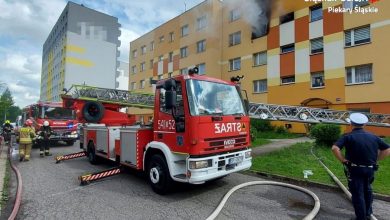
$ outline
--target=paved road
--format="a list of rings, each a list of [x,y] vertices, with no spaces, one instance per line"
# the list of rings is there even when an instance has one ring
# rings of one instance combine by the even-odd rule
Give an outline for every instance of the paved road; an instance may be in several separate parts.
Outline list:
[[[242,174],[234,174],[215,182],[197,186],[179,185],[175,193],[165,196],[160,196],[152,192],[146,181],[141,177],[133,173],[123,174],[83,187],[79,186],[77,176],[84,173],[104,169],[110,165],[102,165],[94,166],[89,164],[84,157],[70,161],[65,161],[59,164],[54,163],[53,157],[40,159],[36,149],[32,154],[32,161],[18,165],[22,174],[24,186],[22,208],[19,215],[19,219],[165,219],[205,219],[213,210],[224,194],[232,187],[240,183],[261,179],[256,177]],[[238,191],[225,207],[218,219],[300,219],[312,209],[312,202],[309,197],[293,190],[269,186],[254,186]],[[321,209],[317,219],[348,219],[353,216],[352,208],[348,201],[339,193],[316,188],[310,188],[321,198]],[[375,210],[380,219],[388,219],[390,204],[383,202],[375,202]],[[73,147],[57,147],[52,150],[54,154],[74,152],[80,150],[75,146]]]

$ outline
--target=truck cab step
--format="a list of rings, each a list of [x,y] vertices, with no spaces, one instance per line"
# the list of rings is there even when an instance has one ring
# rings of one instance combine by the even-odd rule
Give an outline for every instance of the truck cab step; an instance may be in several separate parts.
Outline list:
[[[174,177],[180,179],[186,179],[187,178],[186,174],[177,174],[179,175],[175,175]]]

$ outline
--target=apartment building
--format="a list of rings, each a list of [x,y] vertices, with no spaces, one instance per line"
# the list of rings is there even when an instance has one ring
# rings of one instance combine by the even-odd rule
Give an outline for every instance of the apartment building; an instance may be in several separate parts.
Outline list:
[[[313,2],[281,0],[269,7],[269,12],[265,11],[267,1],[228,1],[208,0],[160,26],[130,43],[130,90],[146,92],[153,92],[153,87],[149,84],[150,78],[157,79],[165,78],[178,74],[185,74],[189,66],[199,66],[202,74],[227,80],[234,76],[241,75],[245,77],[240,86],[248,92],[249,101],[291,105],[301,105],[314,107],[377,113],[390,113],[390,88],[386,86],[390,80],[390,75],[386,67],[386,51],[390,48],[390,44],[387,39],[390,34],[390,16],[386,10],[390,8],[390,2],[382,0],[374,3],[367,1],[346,2],[338,1],[323,1],[317,4]],[[307,128],[303,124],[289,123],[276,123],[285,125],[295,132],[305,132]],[[390,135],[389,129],[369,128],[379,135]],[[375,13],[361,13],[353,11],[357,7],[364,11],[374,7],[379,10]],[[335,13],[337,9],[351,9],[352,13]]]
[[[48,101],[59,102],[64,88],[68,89],[74,84],[83,84],[108,88],[115,88],[116,82],[117,69],[119,65],[117,58],[119,54],[118,48],[120,45],[118,38],[120,34],[118,19],[117,18],[69,1],[47,38],[43,46],[41,83],[40,96],[40,101]]]

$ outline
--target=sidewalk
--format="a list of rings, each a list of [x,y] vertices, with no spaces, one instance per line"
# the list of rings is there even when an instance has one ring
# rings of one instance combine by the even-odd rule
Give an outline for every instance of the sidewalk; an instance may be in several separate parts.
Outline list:
[[[268,144],[256,148],[252,148],[252,156],[255,157],[264,154],[282,149],[288,147],[297,143],[306,142],[311,142],[315,141],[307,137],[299,137],[301,138],[289,139],[273,139],[271,140],[272,142]]]
[[[7,154],[7,150],[8,148],[2,143],[1,142],[0,149],[0,200],[1,200],[3,191],[4,179],[6,170]],[[0,203],[0,214],[2,209],[1,205],[1,202]]]

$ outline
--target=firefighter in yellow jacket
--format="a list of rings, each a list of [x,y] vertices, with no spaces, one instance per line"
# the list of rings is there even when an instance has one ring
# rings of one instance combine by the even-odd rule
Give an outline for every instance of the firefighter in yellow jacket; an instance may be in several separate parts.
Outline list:
[[[32,140],[35,136],[35,131],[32,127],[31,129],[32,121],[30,120],[26,120],[23,127],[19,130],[20,139],[19,142],[19,151],[20,161],[29,161],[30,157],[31,150],[32,146]]]

